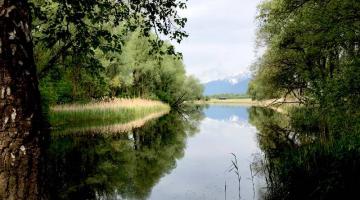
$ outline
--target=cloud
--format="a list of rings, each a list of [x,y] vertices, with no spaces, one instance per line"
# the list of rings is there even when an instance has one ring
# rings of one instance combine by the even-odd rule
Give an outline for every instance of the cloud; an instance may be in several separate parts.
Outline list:
[[[256,27],[255,23],[256,7],[260,0],[188,0],[188,9],[182,12],[182,15],[188,18],[188,22],[186,30],[190,35],[184,42],[176,47],[184,54],[184,59],[188,73],[196,76],[203,82],[219,79],[243,73],[248,73],[251,64],[255,58],[254,48],[255,32]]]

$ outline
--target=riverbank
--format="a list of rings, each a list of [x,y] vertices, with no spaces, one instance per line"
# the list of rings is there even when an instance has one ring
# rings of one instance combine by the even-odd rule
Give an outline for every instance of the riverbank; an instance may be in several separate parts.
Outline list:
[[[170,106],[159,101],[140,99],[116,99],[106,102],[99,102],[84,104],[71,104],[54,106],[50,110],[50,122],[54,131],[52,132],[62,133],[66,132],[68,133],[73,131],[78,132],[84,132],[92,130],[94,132],[104,132],[109,131],[113,133],[116,132],[122,132],[131,130],[133,128],[139,127],[143,124],[152,119],[164,115],[170,111]]]
[[[210,99],[206,101],[204,100],[196,101],[193,103],[198,104],[222,104],[227,105],[225,104],[232,105],[257,105],[260,103],[257,101],[255,101],[250,98],[242,98],[240,99],[223,99],[225,100],[219,99]]]
[[[282,103],[287,101],[282,98],[278,99],[273,99],[265,100],[261,101],[253,100],[250,98],[241,98],[237,99],[211,99],[206,101],[204,100],[197,101],[193,102],[196,104],[203,105],[217,105],[236,106],[240,106],[238,105],[247,106],[268,107],[280,113],[285,114],[287,113],[289,108],[290,108],[296,105],[295,104],[291,104],[291,105],[284,103]]]

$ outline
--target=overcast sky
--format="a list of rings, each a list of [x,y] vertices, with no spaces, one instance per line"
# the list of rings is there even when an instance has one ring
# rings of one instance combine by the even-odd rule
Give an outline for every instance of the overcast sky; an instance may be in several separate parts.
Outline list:
[[[203,82],[220,79],[243,73],[249,73],[249,68],[251,64],[255,59],[255,34],[256,26],[255,21],[256,11],[256,7],[260,0],[188,0],[188,10],[183,12],[183,16],[189,19],[185,30],[191,35],[186,39],[177,47],[179,51],[183,53],[187,71],[188,73],[196,76]]]

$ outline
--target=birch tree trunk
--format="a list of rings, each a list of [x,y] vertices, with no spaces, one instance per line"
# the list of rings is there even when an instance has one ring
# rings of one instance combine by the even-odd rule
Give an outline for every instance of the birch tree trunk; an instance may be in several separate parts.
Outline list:
[[[0,108],[1,112],[0,125],[0,199],[39,199],[38,175],[40,150],[39,145],[40,133],[42,122],[40,100],[36,70],[33,57],[33,47],[31,35],[31,19],[29,6],[27,0],[0,0]]]

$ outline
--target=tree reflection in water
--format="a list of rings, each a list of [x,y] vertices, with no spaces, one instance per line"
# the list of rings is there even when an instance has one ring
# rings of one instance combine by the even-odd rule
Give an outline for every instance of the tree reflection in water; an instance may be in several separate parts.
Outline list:
[[[152,189],[164,175],[171,172],[176,166],[176,162],[183,157],[187,138],[195,134],[198,130],[198,126],[203,117],[201,107],[194,107],[186,113],[173,112],[156,120],[148,122],[144,127],[136,129],[128,133],[107,136],[90,134],[86,136],[70,136],[60,137],[52,136],[46,148],[36,145],[28,155],[27,159],[23,156],[24,162],[11,168],[1,165],[0,175],[1,186],[0,195],[1,199],[114,199],[118,198],[133,199],[146,199],[150,194]]]
[[[288,199],[294,200],[313,199],[350,199],[357,194],[357,188],[360,184],[360,140],[359,136],[349,134],[338,139],[321,137],[319,129],[311,124],[306,124],[305,118],[301,121],[293,121],[285,115],[276,112],[270,109],[253,107],[249,109],[249,120],[258,130],[258,140],[260,148],[264,151],[264,155],[261,159],[257,159],[254,164],[259,172],[264,172],[268,186],[267,193],[264,198],[269,200]],[[295,123],[296,128],[293,128]]]

